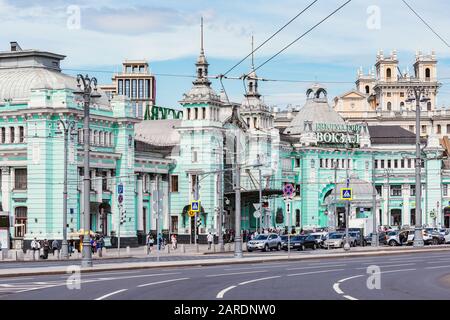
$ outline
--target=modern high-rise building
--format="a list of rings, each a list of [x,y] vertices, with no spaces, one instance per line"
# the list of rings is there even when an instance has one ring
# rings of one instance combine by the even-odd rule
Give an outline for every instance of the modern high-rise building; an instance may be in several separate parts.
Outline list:
[[[156,79],[150,72],[148,63],[144,60],[125,60],[122,64],[122,72],[114,75],[112,78],[113,83],[109,85],[101,85],[99,86],[107,95],[111,99],[116,95],[122,95],[127,97],[131,101],[136,117],[143,118],[147,105],[154,106],[156,99]]]

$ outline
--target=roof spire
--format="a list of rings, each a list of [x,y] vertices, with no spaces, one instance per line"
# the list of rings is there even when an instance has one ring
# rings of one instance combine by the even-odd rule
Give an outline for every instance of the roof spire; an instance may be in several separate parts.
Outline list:
[[[252,54],[251,67],[253,71],[254,69],[254,37],[252,33],[251,44],[252,53],[251,56]]]
[[[201,16],[201,54],[204,54],[203,36],[203,16]]]

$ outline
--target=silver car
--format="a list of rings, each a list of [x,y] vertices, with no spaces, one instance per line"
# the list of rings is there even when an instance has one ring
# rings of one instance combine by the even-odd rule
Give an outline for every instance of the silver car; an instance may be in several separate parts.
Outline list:
[[[270,233],[272,234],[262,234],[251,240],[247,243],[247,252],[251,252],[255,250],[270,251],[268,250],[276,249],[277,251],[281,250],[281,243],[282,241],[280,236],[274,233]]]

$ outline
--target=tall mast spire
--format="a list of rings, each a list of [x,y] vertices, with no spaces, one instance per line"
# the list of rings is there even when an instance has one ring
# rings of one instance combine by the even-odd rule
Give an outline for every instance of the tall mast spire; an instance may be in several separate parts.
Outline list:
[[[254,69],[254,37],[252,33],[251,43],[252,55],[252,60],[251,67],[253,71]]]
[[[204,54],[203,37],[203,17],[201,17],[201,54]]]

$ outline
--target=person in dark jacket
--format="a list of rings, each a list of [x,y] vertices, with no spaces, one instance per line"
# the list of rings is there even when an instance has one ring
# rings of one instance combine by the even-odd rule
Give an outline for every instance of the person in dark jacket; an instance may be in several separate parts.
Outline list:
[[[44,239],[42,247],[43,247],[43,257],[44,259],[48,259],[48,254],[50,249],[50,245],[48,240],[46,239]]]

